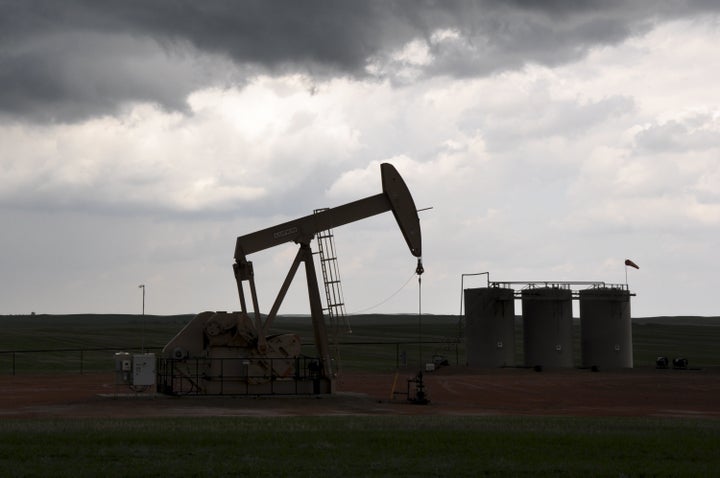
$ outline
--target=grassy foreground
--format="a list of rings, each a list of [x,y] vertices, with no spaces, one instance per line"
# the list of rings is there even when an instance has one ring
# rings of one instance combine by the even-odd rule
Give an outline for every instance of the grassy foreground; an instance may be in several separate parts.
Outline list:
[[[242,417],[211,418],[103,420],[0,420],[0,468],[5,476],[241,476],[450,476],[711,476],[720,469],[720,422],[711,420],[586,418],[393,416],[389,417]]]

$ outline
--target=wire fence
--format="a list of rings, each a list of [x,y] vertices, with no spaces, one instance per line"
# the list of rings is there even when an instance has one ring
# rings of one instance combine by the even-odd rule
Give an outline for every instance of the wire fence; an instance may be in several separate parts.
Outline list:
[[[387,342],[340,342],[336,348],[335,362],[337,366],[344,370],[367,370],[371,371],[418,367],[424,368],[426,363],[443,365],[464,363],[464,351],[460,341],[403,341]],[[163,347],[146,347],[142,349],[134,347],[76,348],[10,350],[0,351],[0,375],[38,374],[43,373],[87,373],[110,372],[114,370],[114,354],[118,352],[140,353],[153,352],[159,354]],[[309,352],[314,349],[314,344],[304,344],[303,349]]]
[[[73,348],[51,349],[16,350],[0,351],[0,374],[12,374],[10,375],[41,373],[76,373],[80,374],[114,370],[114,353],[122,351],[134,353],[151,352],[159,352],[162,347],[146,347],[142,351],[134,346],[125,348]]]

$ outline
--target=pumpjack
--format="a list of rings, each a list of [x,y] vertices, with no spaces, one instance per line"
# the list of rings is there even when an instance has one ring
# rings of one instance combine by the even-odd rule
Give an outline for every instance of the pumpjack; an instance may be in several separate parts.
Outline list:
[[[318,233],[386,212],[391,210],[412,255],[417,258],[416,274],[423,273],[421,231],[416,207],[406,184],[395,168],[389,163],[382,163],[381,168],[382,193],[333,208],[320,210],[310,215],[238,237],[236,242],[233,268],[241,310],[237,312],[203,312],[194,317],[163,349],[164,369],[172,367],[172,379],[161,378],[162,391],[177,393],[179,388],[192,389],[195,393],[216,394],[239,393],[334,393],[335,377],[311,243]],[[301,263],[304,264],[317,357],[308,361],[301,355],[301,338],[294,334],[267,335]],[[300,247],[269,312],[264,318],[260,312],[252,262],[247,257],[251,254],[293,241]],[[247,289],[248,293],[252,309],[248,308]]]

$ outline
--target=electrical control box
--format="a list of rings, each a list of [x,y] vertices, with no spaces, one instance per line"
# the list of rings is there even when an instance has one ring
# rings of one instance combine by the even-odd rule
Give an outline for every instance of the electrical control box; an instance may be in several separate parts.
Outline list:
[[[133,354],[132,373],[132,385],[138,386],[146,386],[155,385],[156,381],[156,357],[154,353],[147,353],[143,354]]]
[[[116,383],[131,383],[132,359],[130,354],[126,352],[119,352],[115,354],[115,363]]]

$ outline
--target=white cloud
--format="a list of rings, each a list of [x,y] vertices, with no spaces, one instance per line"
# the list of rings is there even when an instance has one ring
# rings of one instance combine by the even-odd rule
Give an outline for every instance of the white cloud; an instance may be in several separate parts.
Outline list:
[[[242,90],[206,90],[195,93],[189,99],[191,110],[189,114],[168,113],[148,104],[132,105],[122,116],[96,118],[73,124],[50,125],[25,128],[14,124],[0,127],[0,137],[4,145],[0,194],[5,203],[16,204],[30,203],[53,208],[65,203],[78,204],[90,201],[115,208],[143,203],[171,211],[199,211],[205,209],[226,209],[247,201],[290,190],[321,164],[344,161],[358,145],[357,133],[344,121],[342,112],[333,107],[332,98],[313,94],[301,80],[291,78],[261,79]]]
[[[419,39],[415,39],[405,44],[402,48],[391,55],[392,60],[409,65],[422,66],[428,65],[432,62],[433,58],[428,47],[427,43]]]

